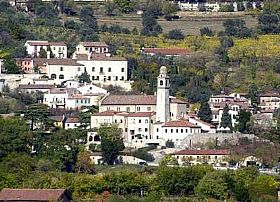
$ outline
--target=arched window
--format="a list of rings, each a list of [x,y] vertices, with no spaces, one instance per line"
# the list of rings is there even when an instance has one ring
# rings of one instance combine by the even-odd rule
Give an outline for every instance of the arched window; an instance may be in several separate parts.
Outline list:
[[[94,141],[100,141],[100,137],[97,135],[94,136]]]
[[[93,137],[91,136],[89,136],[89,141],[90,143],[93,139]]]
[[[51,77],[52,79],[56,79],[56,74],[52,74]]]
[[[92,72],[96,71],[95,70],[95,67],[92,67]]]
[[[160,80],[160,84],[162,87],[163,83],[163,80]]]
[[[64,79],[64,75],[60,74],[62,75],[59,75],[59,79]]]

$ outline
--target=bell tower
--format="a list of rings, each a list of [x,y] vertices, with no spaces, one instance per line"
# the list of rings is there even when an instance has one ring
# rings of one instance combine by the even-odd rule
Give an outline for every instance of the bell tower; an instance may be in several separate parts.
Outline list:
[[[160,73],[158,77],[157,78],[157,93],[156,112],[156,121],[161,122],[166,122],[170,120],[170,109],[169,94],[170,82],[169,77],[167,74],[167,68],[164,66],[163,65],[160,69]]]

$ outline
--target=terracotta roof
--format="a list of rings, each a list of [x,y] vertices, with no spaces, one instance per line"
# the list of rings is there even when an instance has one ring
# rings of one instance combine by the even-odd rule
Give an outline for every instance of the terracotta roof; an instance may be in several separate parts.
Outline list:
[[[209,98],[232,98],[232,99],[235,97],[223,94],[219,94],[221,95],[213,95]]]
[[[156,103],[156,96],[152,95],[109,95],[102,100],[102,105],[155,105]]]
[[[5,200],[14,201],[56,201],[60,200],[63,195],[67,193],[65,189],[12,189],[4,188],[0,193],[0,201],[7,201]],[[69,195],[67,194],[69,198],[70,199],[71,199]]]
[[[26,43],[32,46],[48,46],[49,44],[49,42],[47,41],[26,41]]]
[[[165,55],[181,55],[179,56],[188,55],[189,53],[189,51],[183,48],[144,48],[144,53],[158,54]]]
[[[118,112],[111,110],[107,110],[109,111],[105,111],[93,114],[92,116],[112,116]]]
[[[174,155],[230,155],[230,151],[228,150],[183,150],[179,151],[171,154]]]
[[[171,98],[170,101],[170,103],[185,104],[186,104],[188,103],[184,101],[176,98]]]
[[[260,95],[259,97],[279,97],[280,95],[278,92],[272,92],[270,93],[265,93]]]
[[[173,120],[175,121],[170,121],[165,123],[162,127],[183,127],[196,128],[200,128],[200,126],[198,126],[189,122],[185,120]]]
[[[150,117],[156,114],[154,113],[156,112],[134,112],[136,113],[132,113],[128,115],[126,116],[128,117]]]
[[[76,117],[70,117],[66,119],[66,123],[80,123],[79,119]]]
[[[55,87],[54,85],[50,84],[28,84],[30,85],[26,84],[20,84],[19,87],[21,89],[51,89]]]
[[[61,116],[50,116],[49,118],[54,121],[61,122],[59,121],[63,121],[63,118],[65,117]]]
[[[99,54],[93,53],[91,56],[91,60],[96,61],[127,61],[127,59],[123,57],[116,56],[103,54]]]
[[[88,60],[88,55],[86,54],[77,54],[75,55],[76,59],[76,60],[80,60],[83,61]]]
[[[63,42],[49,42],[49,45],[52,46],[65,46],[67,45]]]
[[[27,61],[31,61],[33,59],[31,58],[16,58],[16,60],[15,58],[16,62]]]
[[[72,59],[66,58],[68,59],[64,59],[50,58],[52,59],[48,59],[47,62],[50,65],[60,65],[75,66],[83,66],[85,65],[75,62],[77,61]]]
[[[72,96],[68,98],[71,99],[83,99],[88,98],[81,94],[72,94],[74,95],[70,95]]]
[[[48,58],[34,58],[34,60],[33,58],[34,66],[42,66],[46,65],[47,59]]]
[[[108,47],[108,45],[104,42],[81,42],[79,43],[85,47]]]

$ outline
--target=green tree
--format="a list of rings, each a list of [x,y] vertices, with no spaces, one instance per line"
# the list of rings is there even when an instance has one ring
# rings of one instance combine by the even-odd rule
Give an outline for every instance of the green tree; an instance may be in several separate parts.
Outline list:
[[[171,39],[180,40],[184,39],[185,36],[184,35],[182,31],[178,29],[172,29],[174,30],[170,30],[165,36],[166,38]]]
[[[90,7],[83,7],[80,12],[80,20],[86,24],[84,25],[86,25],[91,29],[96,32],[97,30],[98,32],[98,26],[96,18],[94,15],[94,10]]]
[[[224,200],[228,198],[228,192],[227,194],[228,188],[226,182],[223,175],[223,172],[218,171],[214,171],[216,172],[207,173],[199,182],[195,190],[196,195],[206,198],[214,198],[220,200]]]
[[[236,130],[242,133],[248,133],[249,131],[249,127],[248,123],[249,123],[251,117],[251,113],[243,109],[241,109],[238,114],[236,118],[237,125],[236,123],[235,127],[235,131]]]
[[[208,103],[209,102],[203,102],[201,105],[200,110],[199,108],[198,116],[201,120],[206,122],[211,123],[212,119],[212,112]]]
[[[19,68],[16,64],[15,59],[14,59],[10,57],[6,57],[4,60],[4,62],[3,66],[5,70],[6,70],[8,74],[16,74],[20,73],[20,69]]]
[[[89,151],[80,151],[77,158],[76,171],[79,173],[84,173],[93,174],[95,170],[94,167],[94,165],[91,158],[90,159],[91,155]]]
[[[252,35],[252,30],[251,30],[248,28],[247,28],[244,20],[236,19],[228,19],[224,21],[223,25],[225,29],[225,34],[229,36],[234,36],[240,38],[244,38],[251,37]]]
[[[200,29],[200,35],[203,36],[209,36],[210,37],[214,36],[214,34],[212,30],[208,27],[204,27]]]
[[[89,83],[90,84],[91,83],[90,76],[87,72],[86,69],[78,78],[80,83]]]
[[[12,153],[13,152],[25,154],[29,154],[31,151],[31,141],[32,137],[28,130],[28,128],[26,125],[25,121],[22,120],[18,118],[4,118],[0,117],[0,143],[1,141],[0,148],[0,158]]]
[[[229,108],[227,104],[223,109],[223,111],[221,119],[220,127],[227,128],[228,126],[231,130],[232,128],[232,122],[231,115],[229,113]]]
[[[165,144],[167,148],[174,148],[175,146],[173,141],[171,140],[167,140]]]
[[[257,86],[258,85],[253,84],[251,86],[250,84],[248,91],[247,98],[249,98],[251,102],[251,104],[255,110],[257,109],[259,102],[259,90]]]
[[[142,16],[142,21],[143,27],[142,34],[148,36],[156,36],[161,33],[162,33],[162,29],[160,25],[158,24],[156,19],[150,15],[147,15],[145,12]]]
[[[41,47],[39,53],[39,58],[47,58],[47,51]]]
[[[259,16],[258,20],[259,24],[259,28],[262,33],[264,34],[268,34],[270,33],[275,34],[280,33],[280,18],[279,14],[273,11],[271,11],[265,10],[267,11],[263,11],[263,13]]]
[[[121,150],[122,151],[124,149],[124,145],[122,139],[121,140],[122,130],[116,125],[104,125],[98,129],[98,134],[101,138],[101,144],[102,158],[104,163],[111,165],[115,164],[117,162],[117,158]]]
[[[132,1],[128,0],[114,0],[113,2],[118,6],[121,11],[121,12],[125,13],[129,13],[133,11],[134,9],[134,3]]]

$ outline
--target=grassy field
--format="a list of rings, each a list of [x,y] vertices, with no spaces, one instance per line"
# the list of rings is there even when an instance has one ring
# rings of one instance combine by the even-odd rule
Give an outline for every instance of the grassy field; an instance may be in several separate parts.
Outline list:
[[[175,29],[180,29],[187,35],[198,35],[200,28],[206,27],[206,26],[217,32],[223,30],[223,22],[227,19],[232,18],[236,18],[243,19],[246,23],[248,27],[255,27],[257,24],[257,19],[251,16],[247,15],[238,15],[234,14],[222,15],[210,15],[204,14],[206,15],[201,15],[197,16],[193,15],[187,15],[183,16],[180,20],[172,21],[167,21],[162,18],[158,19],[159,24],[162,26],[164,34],[170,30]],[[98,21],[99,25],[104,24],[117,24],[123,27],[126,27],[133,30],[133,27],[137,27],[137,29],[141,29],[142,25],[141,16],[130,16],[112,17],[98,16]]]

